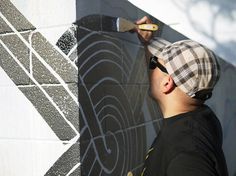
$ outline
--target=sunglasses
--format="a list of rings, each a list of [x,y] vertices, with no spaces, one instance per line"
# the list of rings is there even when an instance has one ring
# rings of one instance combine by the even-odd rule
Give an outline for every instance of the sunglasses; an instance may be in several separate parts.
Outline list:
[[[152,70],[156,68],[157,67],[163,72],[168,74],[167,70],[163,65],[158,62],[158,58],[155,56],[151,56],[153,57],[150,57],[149,65],[149,69],[153,69]]]

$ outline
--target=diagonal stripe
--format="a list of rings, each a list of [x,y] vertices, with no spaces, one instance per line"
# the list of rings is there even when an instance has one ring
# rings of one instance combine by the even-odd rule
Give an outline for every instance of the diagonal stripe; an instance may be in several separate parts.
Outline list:
[[[68,56],[70,56],[74,51],[75,50],[77,49],[78,45],[77,43],[76,43],[67,55]],[[77,66],[74,67],[78,70]],[[61,50],[60,49],[60,51],[61,51]],[[72,61],[72,63],[73,63],[73,62]]]
[[[69,53],[67,56],[60,48],[56,47],[54,47],[54,49],[64,57],[77,71],[78,69],[78,68],[74,62],[70,60],[72,59],[69,58]],[[34,31],[37,32],[37,29]]]
[[[79,107],[79,105],[78,100],[76,96],[73,94],[64,81],[53,69],[50,65],[45,62],[44,60],[30,45],[21,35],[14,27],[5,17],[0,11],[0,16],[9,26],[17,35],[22,41],[35,55],[44,66],[53,74],[65,89],[75,102]]]
[[[1,39],[0,42],[1,44],[11,56],[17,63],[27,75],[39,88],[44,94],[56,109],[64,119],[74,131],[75,132],[77,136],[76,137],[80,134],[79,133],[71,123],[68,119],[67,120],[63,113],[59,108],[48,94],[42,87],[34,78],[24,67],[19,61],[17,58],[9,49],[2,41]]]
[[[71,176],[69,175],[72,174],[76,169],[80,167],[81,163],[79,163],[75,165],[70,171],[71,172],[67,172],[69,173],[65,175],[67,176]]]

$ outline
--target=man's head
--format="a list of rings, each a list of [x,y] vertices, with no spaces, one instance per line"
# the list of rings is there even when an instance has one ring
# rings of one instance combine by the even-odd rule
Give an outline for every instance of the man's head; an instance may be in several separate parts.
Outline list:
[[[183,92],[189,97],[202,100],[204,101],[211,97],[212,91],[219,78],[220,74],[220,69],[215,54],[210,50],[204,46],[194,41],[190,40],[184,40],[173,43],[170,43],[162,39],[155,40],[151,40],[150,45],[147,47],[154,57],[150,61],[150,68],[154,67],[155,64],[159,69],[159,71],[153,71],[151,77],[151,88],[155,98],[164,98],[160,96],[170,93],[175,89],[175,87]],[[169,82],[170,89],[166,92],[162,90],[158,90],[157,87],[166,89],[162,84],[168,84]]]

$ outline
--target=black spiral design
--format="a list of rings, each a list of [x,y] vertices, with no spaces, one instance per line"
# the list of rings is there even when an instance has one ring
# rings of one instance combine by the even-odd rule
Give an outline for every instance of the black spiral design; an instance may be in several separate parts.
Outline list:
[[[131,67],[132,61],[124,62],[124,54],[120,41],[111,37],[87,30],[83,28],[79,28],[78,33],[78,52],[79,84],[80,119],[80,124],[81,164],[81,175],[92,175],[96,172],[100,175],[112,175],[116,174],[124,176],[128,169],[136,164],[138,153],[143,152],[143,148],[135,152],[132,150],[137,150],[137,146],[145,147],[145,129],[141,128],[139,129],[135,127],[135,119],[133,109],[130,102],[128,93],[125,88],[124,77],[130,77],[130,70],[124,68]]]

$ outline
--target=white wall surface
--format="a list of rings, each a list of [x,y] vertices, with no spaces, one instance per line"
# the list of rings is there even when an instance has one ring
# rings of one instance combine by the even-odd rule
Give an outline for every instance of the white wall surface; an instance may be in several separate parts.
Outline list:
[[[0,149],[0,176],[14,176],[18,175],[31,176],[40,176],[44,175],[57,159],[67,150],[69,146],[63,145],[62,143],[41,116],[32,104],[15,85],[12,81],[7,75],[1,67],[0,68],[0,112],[1,116],[0,117]]]
[[[42,0],[10,0],[24,16],[37,28],[39,32],[43,34],[47,39],[49,41],[53,44],[55,44],[61,35],[67,30],[70,25],[71,27],[71,23],[75,22],[76,16],[76,0],[48,0],[50,1]]]
[[[71,145],[70,144],[66,145],[60,140],[58,138],[50,127],[39,113],[34,106],[17,87],[2,68],[0,67],[0,128],[0,175],[3,176],[40,176],[44,175],[63,153],[65,153]],[[40,32],[54,45],[58,39],[68,28],[74,20],[76,12],[75,7],[75,0],[49,0],[51,1],[39,0],[35,1],[29,0],[10,0],[16,7],[37,29]]]
[[[147,12],[163,22],[170,25],[174,29],[188,37],[201,43],[207,46],[214,51],[221,57],[231,63],[236,65],[236,54],[235,50],[236,46],[236,4],[235,0],[201,0],[197,1],[193,0],[167,0],[163,1],[151,0],[128,0],[132,3],[141,9]]]
[[[43,175],[49,168],[67,149],[59,140],[30,102],[13,83],[3,70],[0,68],[0,104],[0,118],[1,122],[0,127],[0,166],[5,169],[0,169],[0,175],[27,175],[32,176],[32,172],[35,175]],[[197,1],[189,0],[167,0],[163,1],[151,0],[128,0],[133,4],[157,18],[188,37],[208,46],[224,59],[236,65],[236,53],[235,51],[236,45],[236,13],[235,0],[201,0]],[[76,19],[76,0],[10,0],[24,16],[54,45],[60,37]]]

